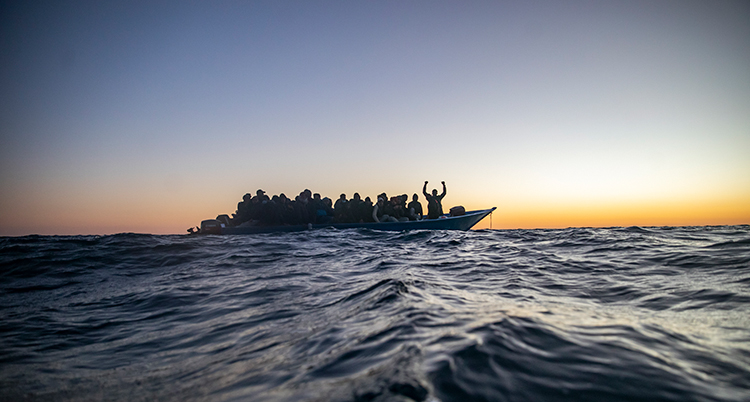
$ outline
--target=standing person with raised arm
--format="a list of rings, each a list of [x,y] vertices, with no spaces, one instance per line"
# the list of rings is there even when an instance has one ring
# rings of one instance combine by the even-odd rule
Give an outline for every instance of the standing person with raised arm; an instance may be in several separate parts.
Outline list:
[[[423,188],[423,194],[426,198],[428,202],[428,219],[436,219],[442,215],[443,215],[443,211],[441,202],[446,193],[445,181],[441,181],[443,188],[442,194],[438,195],[437,193],[437,189],[433,189],[431,195],[427,193],[426,189],[427,187],[428,181],[425,181]]]

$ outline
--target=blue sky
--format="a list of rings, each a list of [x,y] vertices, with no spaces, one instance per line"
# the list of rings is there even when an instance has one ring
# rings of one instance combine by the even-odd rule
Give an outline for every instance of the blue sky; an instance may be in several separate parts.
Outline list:
[[[750,3],[738,1],[404,2],[361,2],[4,2],[1,7],[0,128],[0,234],[50,233],[55,234],[134,232],[177,233],[205,218],[233,211],[242,194],[262,188],[271,193],[296,194],[306,187],[335,199],[339,193],[418,193],[424,180],[448,182],[447,204],[479,208],[498,206],[494,227],[750,223],[750,13]]]

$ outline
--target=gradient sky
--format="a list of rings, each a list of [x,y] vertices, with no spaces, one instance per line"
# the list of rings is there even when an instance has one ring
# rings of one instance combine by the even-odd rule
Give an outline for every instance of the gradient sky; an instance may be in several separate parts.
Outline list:
[[[0,235],[48,234],[179,233],[221,213],[232,213],[243,194],[261,188],[272,194],[295,195],[306,188],[334,199],[341,193],[369,195],[419,192],[425,179],[435,188],[444,179],[449,187],[443,206],[463,205],[469,209],[499,207],[492,217],[492,228],[538,228],[590,226],[750,224],[750,3],[746,1],[650,1],[520,1],[516,2],[360,1],[167,2],[37,1],[1,2],[0,18]]]

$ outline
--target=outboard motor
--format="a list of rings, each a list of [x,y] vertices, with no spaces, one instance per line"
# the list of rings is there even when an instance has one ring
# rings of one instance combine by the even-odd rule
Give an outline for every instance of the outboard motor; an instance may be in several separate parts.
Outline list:
[[[221,229],[222,225],[218,220],[214,219],[207,220],[202,220],[201,225],[200,234],[221,234]]]

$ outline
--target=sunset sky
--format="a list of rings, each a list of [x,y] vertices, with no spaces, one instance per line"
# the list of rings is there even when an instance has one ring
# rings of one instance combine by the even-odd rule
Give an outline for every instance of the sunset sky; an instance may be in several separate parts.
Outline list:
[[[259,1],[213,2],[7,1],[0,4],[0,235],[51,234],[180,233],[215,215],[233,212],[244,193],[263,188],[267,193],[293,196],[306,188],[334,199],[340,194],[418,193],[426,179],[434,189],[444,179],[449,189],[443,206],[463,205],[468,209],[498,207],[492,218],[492,228],[550,228],[580,226],[625,226],[750,224],[750,1],[655,1]]]

